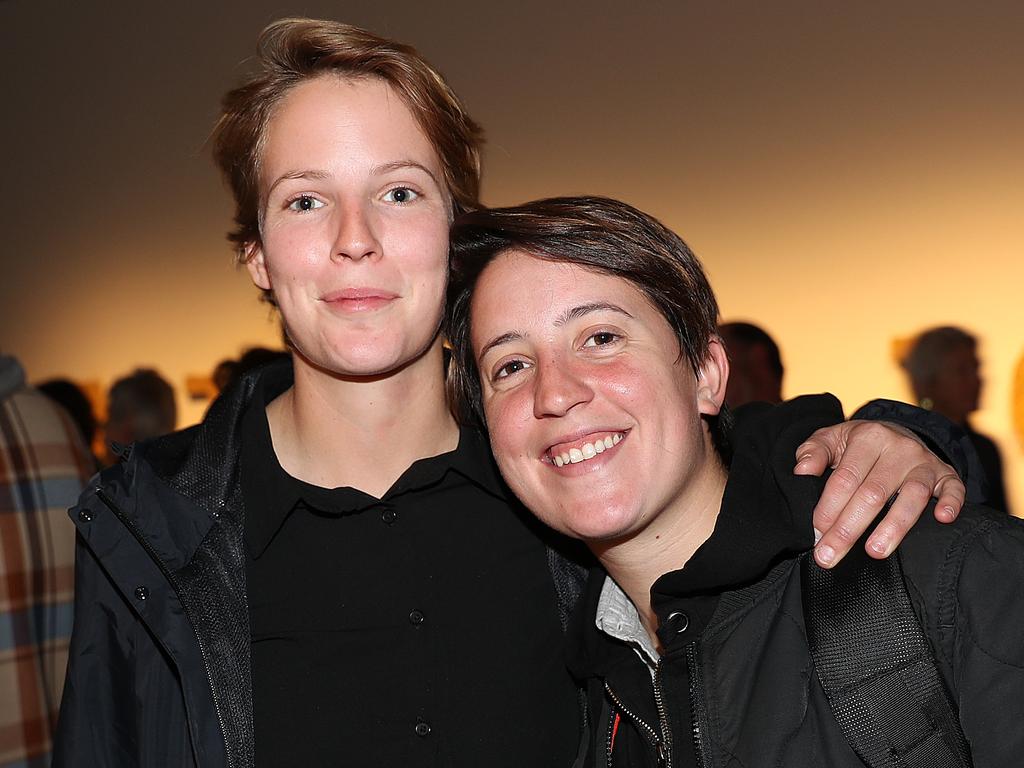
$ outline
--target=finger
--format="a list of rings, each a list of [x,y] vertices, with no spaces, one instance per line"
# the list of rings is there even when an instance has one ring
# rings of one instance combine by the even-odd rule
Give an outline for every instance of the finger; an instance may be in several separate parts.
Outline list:
[[[794,474],[801,475],[821,475],[834,461],[836,456],[841,455],[841,447],[845,442],[844,437],[847,430],[844,424],[817,430],[803,443],[796,450],[796,465],[794,469]]]
[[[861,482],[854,489],[847,502],[839,511],[829,529],[819,527],[823,532],[823,537],[815,549],[815,559],[825,567],[834,566],[847,554],[876,518],[899,487],[899,481],[883,467],[875,464]],[[849,489],[857,481],[861,470],[848,469],[844,461],[833,473],[834,478],[838,473],[842,487],[841,494],[837,494],[837,499],[849,493]]]
[[[821,495],[813,511],[813,526],[824,534],[828,533],[874,466],[878,456],[878,451],[861,443],[852,442],[825,484]]]
[[[962,509],[966,496],[966,486],[951,468],[948,473],[941,477],[932,490],[932,494],[937,497],[935,512],[936,519],[945,523],[953,522],[957,517]]]
[[[875,558],[885,558],[891,554],[919,519],[931,500],[933,484],[932,479],[934,475],[928,468],[921,466],[912,471],[903,482],[892,504],[867,541],[865,547],[868,554]]]

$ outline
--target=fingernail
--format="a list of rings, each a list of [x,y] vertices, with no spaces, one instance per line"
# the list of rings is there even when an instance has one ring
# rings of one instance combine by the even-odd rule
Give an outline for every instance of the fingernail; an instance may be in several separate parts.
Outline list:
[[[870,540],[868,543],[868,547],[872,552],[884,557],[888,556],[890,547],[889,540],[883,536],[879,538]]]
[[[817,561],[821,566],[826,568],[831,567],[835,559],[835,552],[833,548],[827,545],[821,545],[816,548],[815,553],[815,557]]]
[[[943,514],[948,520],[952,520],[956,518],[956,513],[952,507],[947,505],[943,507]]]

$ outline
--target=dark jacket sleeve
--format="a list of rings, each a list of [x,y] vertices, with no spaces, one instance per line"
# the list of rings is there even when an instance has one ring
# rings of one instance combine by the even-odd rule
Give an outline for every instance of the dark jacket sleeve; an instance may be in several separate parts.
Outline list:
[[[855,419],[885,421],[900,425],[914,432],[928,447],[935,454],[955,469],[967,488],[967,501],[979,503],[984,499],[983,474],[977,454],[965,430],[954,424],[942,415],[905,403],[884,399],[877,399],[869,402],[856,411],[851,418]]]
[[[937,662],[958,708],[960,719],[972,753],[974,768],[1007,768],[1020,765],[1024,746],[1024,611],[1021,589],[1024,582],[1024,521],[981,507],[966,505],[955,525],[942,526],[927,513],[901,548],[905,577],[936,654]]]
[[[79,537],[76,549],[75,590],[75,618],[61,707],[54,747],[53,768],[69,766],[138,766],[135,720],[136,714],[134,688],[134,635],[138,628],[138,623],[121,595],[111,582],[90,550]]]

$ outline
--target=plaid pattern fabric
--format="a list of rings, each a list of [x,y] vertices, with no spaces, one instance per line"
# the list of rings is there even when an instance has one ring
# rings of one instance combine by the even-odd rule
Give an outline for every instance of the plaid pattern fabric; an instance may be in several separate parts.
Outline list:
[[[21,376],[21,386],[0,387],[0,768],[31,768],[49,766],[51,739],[59,708],[72,623],[75,529],[65,512],[74,502],[91,473],[91,461],[69,417],[43,395],[23,385],[23,375],[16,361],[0,357],[0,384],[10,385],[15,376]]]

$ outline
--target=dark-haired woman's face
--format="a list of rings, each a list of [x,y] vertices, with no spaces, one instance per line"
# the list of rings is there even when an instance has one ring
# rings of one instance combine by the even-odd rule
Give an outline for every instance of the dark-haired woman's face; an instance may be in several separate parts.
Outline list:
[[[248,267],[256,285],[273,291],[292,344],[314,365],[338,374],[361,376],[386,374],[422,356],[437,340],[447,274],[449,203],[437,154],[401,98],[383,81],[326,76],[297,85],[278,106],[268,126],[261,168],[261,185],[264,198],[261,246],[255,247]]]
[[[497,257],[484,271],[475,288],[471,309],[472,345],[481,380],[484,410],[493,451],[508,485],[539,518],[563,533],[588,540],[610,540],[628,536],[660,520],[670,526],[665,510],[686,508],[689,497],[723,477],[700,415],[718,413],[728,367],[717,343],[699,377],[679,354],[678,338],[658,310],[627,280],[541,259],[513,250]]]

